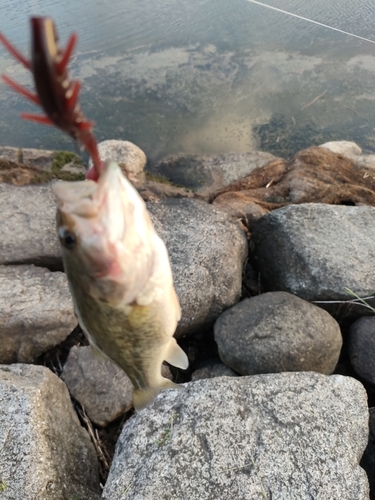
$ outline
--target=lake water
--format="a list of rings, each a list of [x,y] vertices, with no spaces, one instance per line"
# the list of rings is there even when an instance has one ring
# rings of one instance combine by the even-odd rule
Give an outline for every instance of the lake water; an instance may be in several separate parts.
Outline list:
[[[95,131],[98,140],[114,138],[130,140],[142,148],[150,158],[155,160],[169,153],[209,153],[240,152],[261,149],[287,157],[302,148],[330,140],[354,140],[367,152],[375,152],[375,45],[241,0],[82,0],[78,3],[70,0],[0,0],[1,30],[24,54],[29,54],[29,15],[48,15],[54,18],[63,45],[72,31],[79,33],[79,42],[71,66],[72,77],[82,79],[81,104],[85,115],[96,122]],[[375,41],[375,4],[373,0],[316,0],[312,2],[297,0],[265,0],[269,4]],[[21,111],[36,112],[36,107],[1,84],[0,103],[0,145],[57,149],[74,149],[71,139],[53,128],[26,122],[18,117]],[[0,47],[0,72],[7,74],[25,86],[33,87],[30,74]]]

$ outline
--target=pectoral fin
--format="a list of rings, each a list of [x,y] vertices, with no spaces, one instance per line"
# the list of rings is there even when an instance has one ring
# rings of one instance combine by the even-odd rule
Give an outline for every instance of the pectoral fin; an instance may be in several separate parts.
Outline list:
[[[174,337],[172,337],[170,342],[168,346],[168,349],[165,355],[165,360],[169,363],[174,366],[185,370],[189,367],[189,362],[187,356],[177,343]]]
[[[167,379],[163,378],[163,384],[159,387],[149,387],[141,389],[133,389],[133,400],[134,408],[138,411],[142,409],[152,402],[156,397],[162,389],[180,389],[183,387],[174,383]]]

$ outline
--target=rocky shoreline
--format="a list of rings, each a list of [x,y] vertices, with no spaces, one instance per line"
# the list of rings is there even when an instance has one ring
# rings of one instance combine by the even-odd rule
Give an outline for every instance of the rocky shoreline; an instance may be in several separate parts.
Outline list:
[[[375,284],[375,155],[363,155],[357,144],[341,141],[303,150],[289,161],[261,152],[208,156],[175,155],[150,165],[141,149],[125,141],[106,141],[100,145],[102,157],[115,159],[146,201],[156,229],[167,245],[183,316],[175,336],[188,355],[191,367],[185,372],[165,366],[165,376],[185,385],[184,391],[164,391],[151,406],[135,414],[131,404],[131,386],[125,374],[114,365],[94,360],[75,318],[55,230],[55,204],[50,184],[60,179],[81,179],[87,169],[74,154],[0,147],[0,364],[0,498],[8,500],[181,499],[198,500],[228,498],[367,500],[375,498],[375,317],[373,312]]]

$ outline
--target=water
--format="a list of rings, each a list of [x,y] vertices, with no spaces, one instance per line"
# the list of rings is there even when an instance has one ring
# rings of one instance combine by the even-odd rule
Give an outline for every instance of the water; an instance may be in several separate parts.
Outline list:
[[[242,0],[86,0],[79,2],[52,0],[0,0],[1,30],[26,55],[29,51],[29,15],[49,15],[54,18],[63,45],[72,31],[79,33],[79,44],[71,65],[72,76],[83,80],[81,103],[85,115],[96,122],[95,132],[98,140],[113,138],[129,140],[139,145],[153,161],[171,152],[210,153],[243,152],[259,148],[287,157],[302,148],[329,140],[354,140],[367,152],[375,152],[375,45],[282,14]],[[297,0],[266,0],[269,4],[370,39],[375,40],[375,5],[373,0],[319,0],[304,2]],[[19,112],[36,112],[35,106],[21,98],[4,85],[0,94],[0,145],[57,149],[74,149],[70,138],[55,129],[22,121]],[[0,55],[0,70],[24,85],[32,87],[31,76],[1,48]]]

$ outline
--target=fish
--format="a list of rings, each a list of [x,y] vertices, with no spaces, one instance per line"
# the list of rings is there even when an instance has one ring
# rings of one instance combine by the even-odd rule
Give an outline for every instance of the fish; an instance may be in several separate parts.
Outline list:
[[[182,387],[161,376],[161,366],[164,360],[180,369],[188,369],[188,359],[185,353],[178,345],[173,335],[182,313],[174,286],[171,267],[166,246],[154,229],[144,201],[122,172],[118,164],[108,160],[103,166],[98,181],[55,182],[53,188],[57,201],[57,233],[61,244],[64,266],[79,323],[88,339],[92,349],[98,357],[109,358],[127,374],[133,385],[133,402],[136,410],[140,410],[153,401],[161,389]]]
[[[7,85],[42,108],[47,116],[25,113],[20,117],[47,125],[54,125],[81,142],[92,157],[93,165],[83,182],[56,182],[53,187],[57,202],[57,233],[61,244],[64,266],[78,321],[89,342],[96,357],[113,361],[127,374],[133,385],[133,401],[135,409],[142,409],[150,403],[162,389],[182,387],[161,376],[161,366],[164,360],[181,369],[188,369],[188,358],[173,336],[182,313],[174,286],[168,253],[164,243],[155,231],[144,201],[123,174],[118,164],[112,161],[101,162],[92,129],[93,123],[84,117],[78,102],[80,82],[69,79],[67,66],[77,40],[77,34],[71,34],[64,51],[57,43],[58,38],[53,19],[45,17],[32,17],[31,21],[32,35],[32,54],[30,62],[0,32],[0,41],[14,57],[33,74],[36,93],[29,91],[5,75],[1,77]]]

